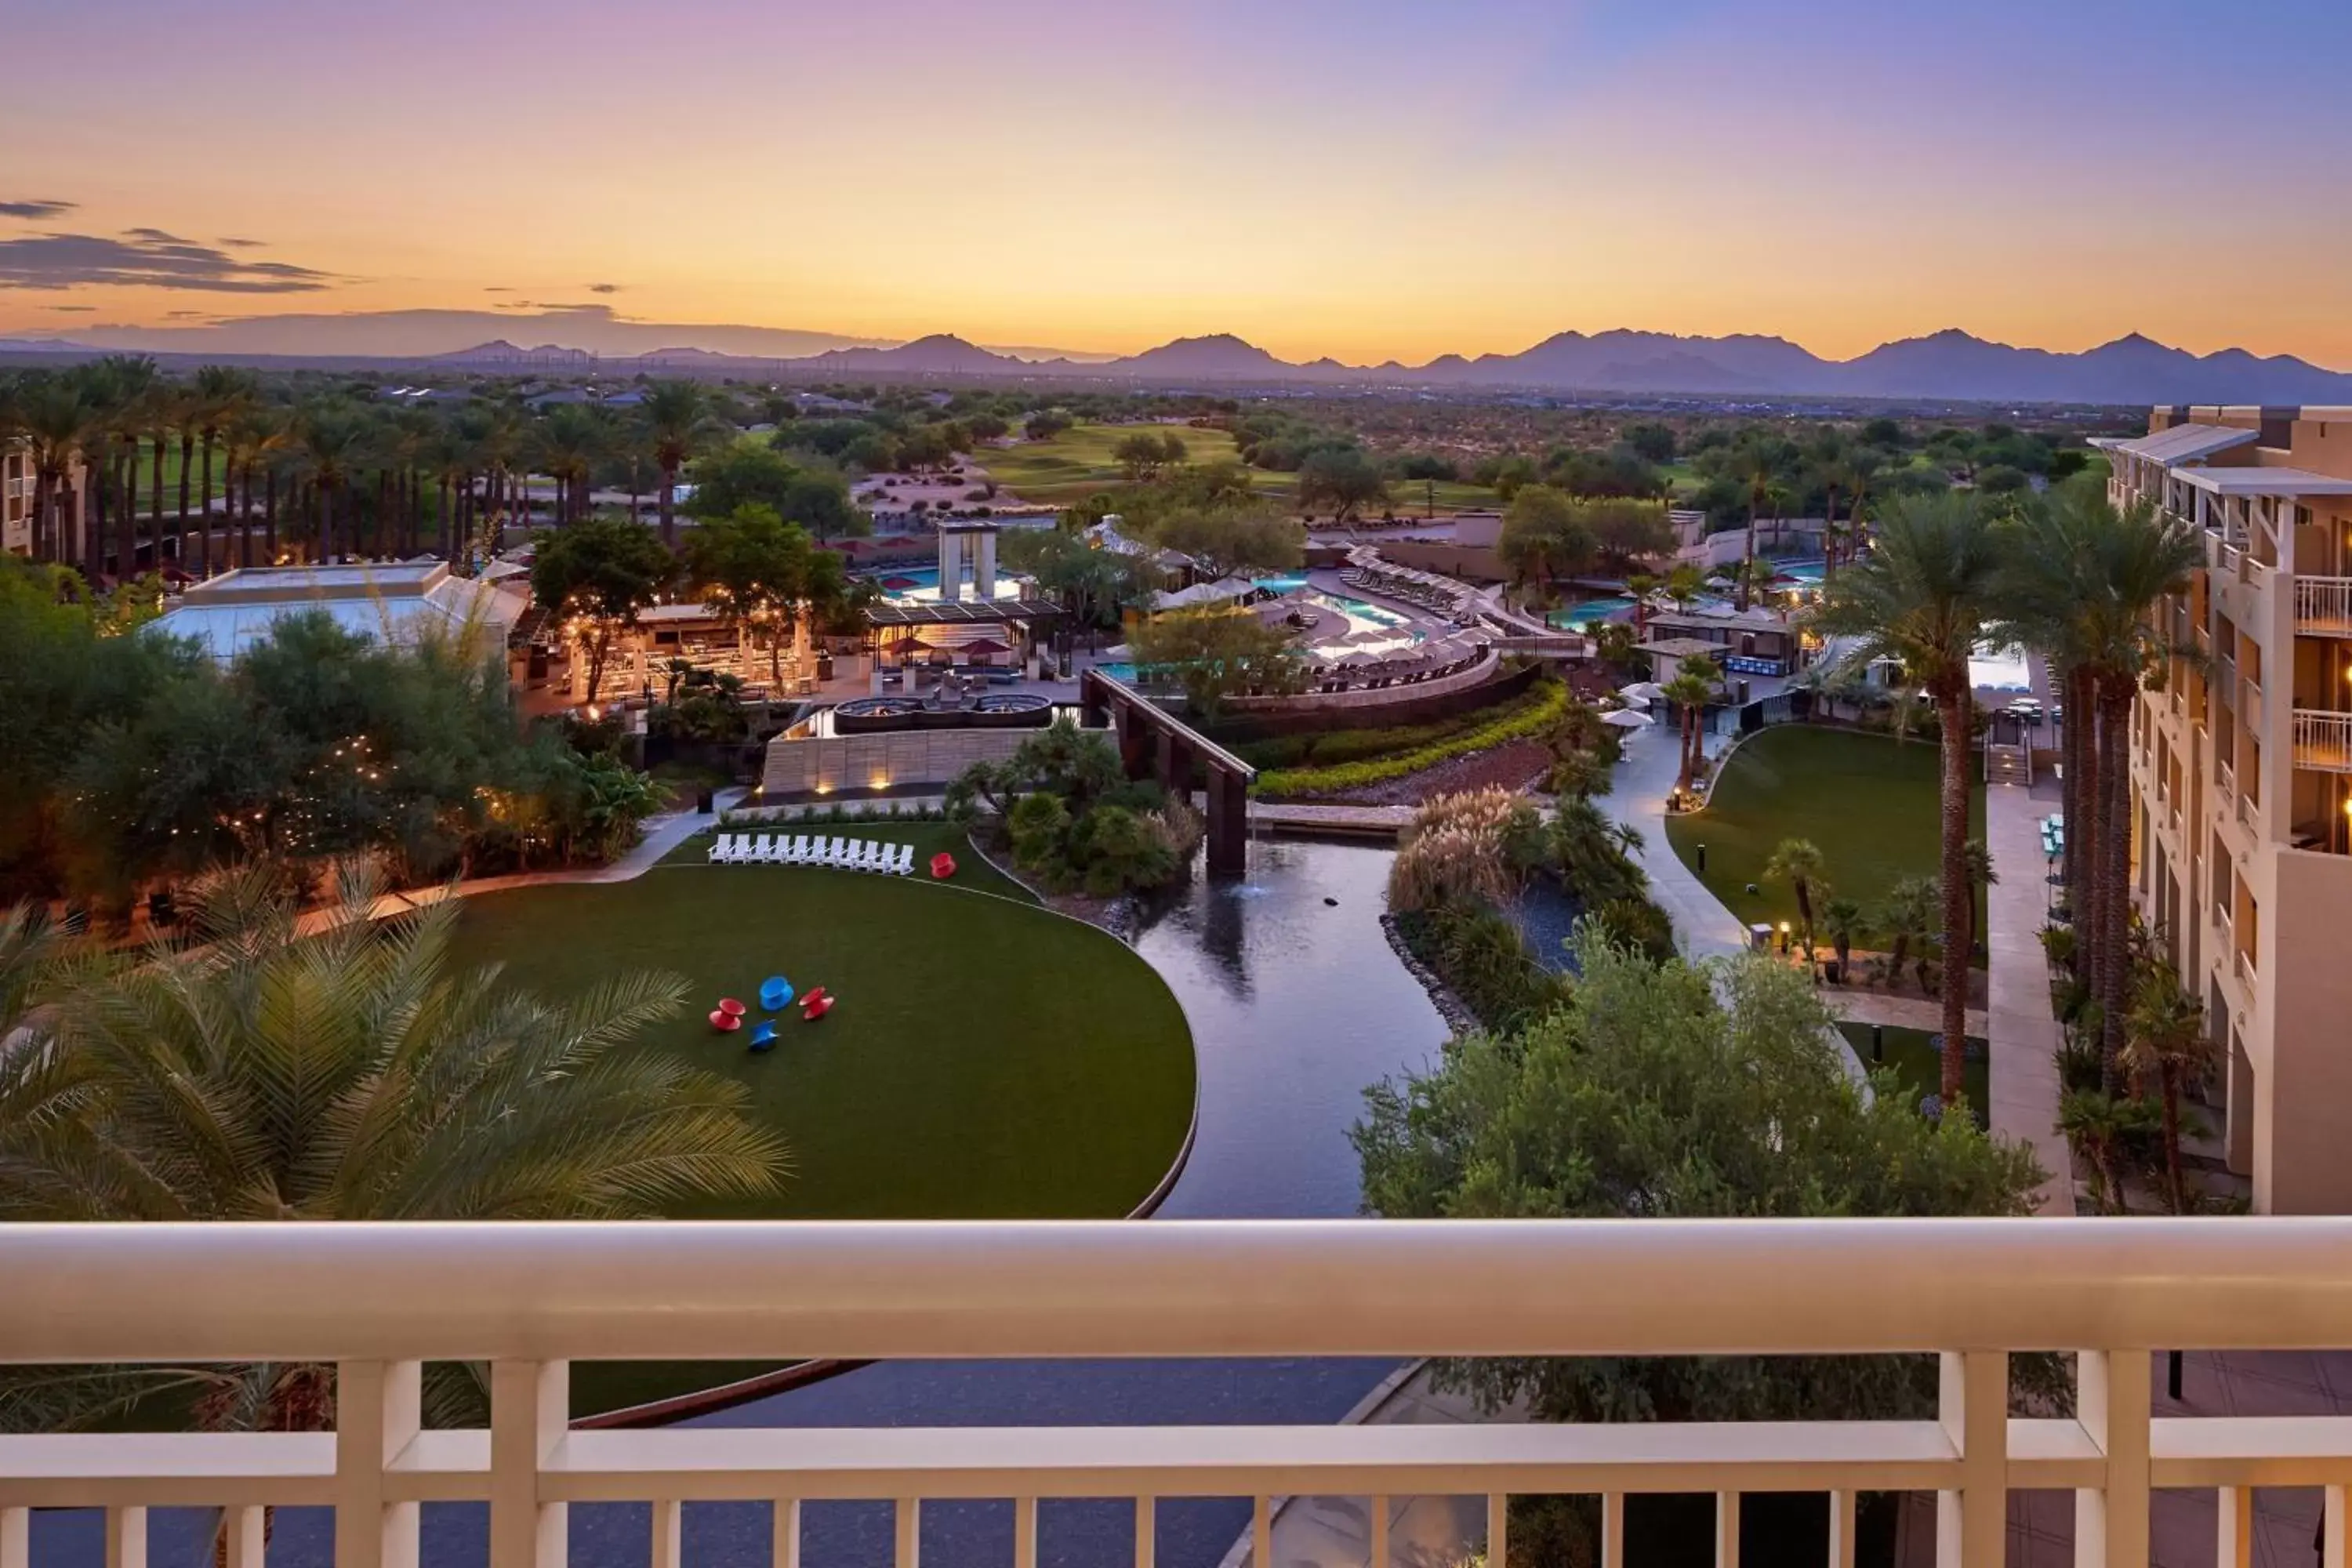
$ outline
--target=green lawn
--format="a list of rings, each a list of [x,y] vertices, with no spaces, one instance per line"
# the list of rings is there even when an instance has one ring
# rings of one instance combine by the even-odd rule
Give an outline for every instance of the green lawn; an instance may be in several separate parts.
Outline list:
[[[1675,851],[1742,921],[1796,920],[1795,898],[1785,882],[1765,880],[1763,868],[1783,838],[1808,838],[1822,852],[1833,894],[1859,900],[1866,916],[1894,883],[1906,876],[1935,876],[1938,867],[1937,747],[1931,742],[1804,725],[1784,725],[1754,736],[1734,752],[1705,811],[1666,819],[1667,837]],[[1985,831],[1981,789],[1971,802],[1972,834]],[[2036,868],[2008,868],[2011,875],[2032,875]],[[1700,871],[1696,851],[1706,846],[1706,866]],[[1815,893],[1817,916],[1824,898]]]
[[[982,448],[971,456],[993,480],[1025,502],[1046,505],[1068,505],[1126,482],[1124,469],[1110,454],[1119,440],[1139,431],[1176,434],[1187,446],[1189,461],[1195,464],[1238,460],[1238,449],[1232,437],[1223,431],[1168,426],[1080,425],[1045,442],[1021,442],[1008,448]],[[1434,504],[1442,511],[1498,507],[1501,500],[1490,489],[1460,481],[1435,481]],[[1418,515],[1431,501],[1431,485],[1423,481],[1401,480],[1391,485],[1391,509],[1400,519]],[[1252,469],[1250,475],[1255,492],[1286,503],[1296,495],[1296,476]]]
[[[1879,1045],[1874,1053],[1873,1043],[1874,1025],[1848,1021],[1839,1026],[1866,1069],[1889,1068],[1901,1085],[1905,1103],[1915,1108],[1925,1096],[1938,1091],[1941,1080],[1940,1058],[1930,1032],[1895,1025],[1877,1026]],[[1974,1052],[1963,1067],[1964,1088],[1972,1110],[1981,1126],[1989,1115],[1989,1063],[1985,1058],[1983,1038],[1969,1037]]]
[[[1147,963],[1107,932],[978,889],[996,879],[961,846],[964,886],[814,868],[667,863],[628,883],[554,885],[467,900],[460,937],[469,957],[503,961],[518,984],[552,993],[572,992],[620,969],[667,970],[691,980],[687,1014],[653,1029],[647,1041],[747,1084],[754,1109],[789,1139],[796,1170],[781,1197],[755,1205],[708,1205],[692,1217],[972,1217],[1123,1215],[1144,1198],[1173,1163],[1192,1118],[1195,1071],[1188,1027],[1172,993]],[[759,1057],[709,1027],[706,1015],[723,994],[755,1003],[760,981],[772,973],[837,995],[838,1005],[817,1024],[786,1013],[776,1050]],[[885,837],[924,840],[950,829],[877,829]]]

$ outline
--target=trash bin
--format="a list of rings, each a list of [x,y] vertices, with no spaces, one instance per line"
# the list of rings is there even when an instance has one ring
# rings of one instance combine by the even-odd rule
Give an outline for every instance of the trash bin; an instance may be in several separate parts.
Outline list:
[[[698,789],[697,796],[697,812],[707,815],[715,811],[715,791],[708,786]]]

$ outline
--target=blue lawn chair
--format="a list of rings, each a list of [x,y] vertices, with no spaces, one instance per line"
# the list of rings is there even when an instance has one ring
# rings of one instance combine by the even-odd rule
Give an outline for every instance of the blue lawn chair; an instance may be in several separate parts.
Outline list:
[[[791,1004],[794,993],[793,988],[784,977],[779,975],[771,977],[762,983],[759,994],[761,1006],[769,1012],[781,1011]]]
[[[754,1027],[748,1040],[748,1050],[753,1053],[763,1053],[773,1049],[776,1038],[776,1024],[772,1020],[764,1020]]]

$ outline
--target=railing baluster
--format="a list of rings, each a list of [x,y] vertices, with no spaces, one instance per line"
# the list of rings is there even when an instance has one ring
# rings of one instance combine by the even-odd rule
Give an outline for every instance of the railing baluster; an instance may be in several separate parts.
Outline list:
[[[0,1568],[29,1568],[29,1509],[19,1507],[0,1508]]]
[[[2347,1489],[2339,1484],[2324,1488],[2324,1504],[2320,1568],[2347,1568]]]
[[[1846,1489],[1838,1489],[1829,1492],[1829,1568],[1855,1568],[1856,1492]]]
[[[1269,1568],[1273,1561],[1272,1545],[1272,1499],[1261,1493],[1253,1499],[1251,1568]]]
[[[1376,1496],[1368,1500],[1370,1507],[1370,1526],[1367,1557],[1368,1568],[1389,1568],[1391,1552],[1391,1500],[1385,1496]]]
[[[1944,1352],[1940,1363],[1939,1422],[1961,1457],[1960,1488],[1937,1493],[1937,1568],[2002,1568],[2006,1548],[2008,1357],[2001,1352]]]
[[[1738,1568],[1740,1558],[1740,1494],[1736,1491],[1721,1491],[1717,1494],[1715,1542],[1715,1568]]]
[[[1507,1555],[1507,1519],[1508,1499],[1507,1494],[1488,1494],[1486,1510],[1487,1540],[1486,1559],[1487,1568],[1504,1568]]]
[[[651,1568],[680,1568],[682,1545],[682,1502],[676,1499],[654,1500],[651,1515]]]
[[[1134,1568],[1154,1568],[1156,1557],[1156,1500],[1148,1496],[1139,1496],[1135,1500],[1135,1527]]]
[[[920,1500],[916,1498],[900,1498],[895,1503],[895,1568],[919,1568],[920,1552]]]
[[[565,1568],[568,1556],[568,1504],[541,1501],[541,1471],[562,1440],[569,1420],[569,1363],[564,1362],[501,1362],[493,1363],[490,1500],[490,1568]]]
[[[772,1568],[800,1568],[802,1529],[802,1501],[796,1498],[776,1500],[773,1505],[772,1527]]]
[[[2218,1531],[2216,1568],[2252,1568],[2252,1488],[2219,1488],[2217,1514]]]
[[[1014,1500],[1014,1542],[1013,1568],[1034,1568],[1037,1561],[1037,1500],[1032,1496]]]
[[[388,1502],[383,1483],[387,1468],[416,1436],[421,1426],[422,1363],[362,1361],[340,1363],[336,1370],[336,1468],[335,1559],[337,1568],[415,1568],[418,1550],[418,1507],[415,1502]]]
[[[225,1534],[225,1568],[265,1568],[267,1532],[266,1510],[261,1506],[238,1506],[224,1510],[223,1528]]]
[[[2077,1356],[2077,1407],[2080,1423],[2106,1460],[2104,1489],[2076,1491],[2075,1568],[2143,1568],[2148,1559],[2152,1352],[2144,1351],[2082,1352]]]
[[[148,1510],[143,1507],[111,1507],[105,1511],[104,1549],[106,1568],[146,1568]]]
[[[1625,1568],[1624,1550],[1625,1504],[1624,1493],[1602,1493],[1600,1559],[1601,1568]]]

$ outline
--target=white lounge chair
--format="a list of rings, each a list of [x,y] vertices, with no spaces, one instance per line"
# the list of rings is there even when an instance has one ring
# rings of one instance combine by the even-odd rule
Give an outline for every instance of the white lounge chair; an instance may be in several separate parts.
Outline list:
[[[895,847],[895,851],[889,868],[893,874],[903,876],[909,874],[912,868],[914,846],[903,843]]]
[[[797,865],[808,863],[811,853],[811,836],[803,834],[793,836],[784,858],[785,863]]]
[[[879,872],[883,868],[887,847],[877,840],[866,840],[857,864],[857,869],[867,872]]]
[[[747,862],[752,845],[752,836],[748,833],[720,835],[721,849],[714,858],[727,864],[738,864]]]
[[[763,834],[759,836],[750,858],[754,863],[772,863],[780,857],[780,845],[775,836]]]
[[[715,837],[708,854],[708,860],[712,863],[724,863],[731,858],[733,837],[732,834],[719,834]]]
[[[854,867],[858,849],[858,841],[845,837],[835,839],[832,859],[829,863],[836,868],[850,868]]]
[[[866,850],[872,841],[854,838],[845,841],[845,851],[842,862],[842,868],[855,871],[864,869]]]
[[[809,863],[815,866],[831,867],[837,863],[838,842],[829,836],[819,836],[814,842]]]

